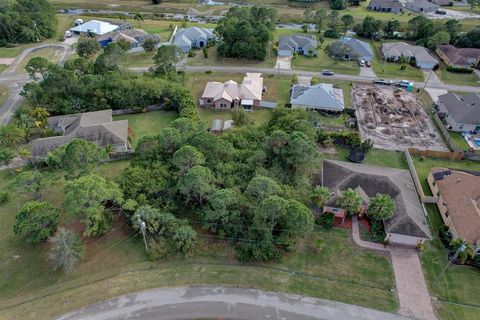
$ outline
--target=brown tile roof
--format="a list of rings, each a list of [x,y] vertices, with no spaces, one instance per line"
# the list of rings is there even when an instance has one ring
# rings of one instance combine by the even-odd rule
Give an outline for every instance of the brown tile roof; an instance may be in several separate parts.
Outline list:
[[[461,237],[469,241],[474,242],[480,239],[480,172],[472,173],[463,171],[451,170],[443,168],[434,168],[431,170],[432,174],[446,171],[450,171],[450,175],[441,175],[443,178],[436,178],[435,181],[439,189],[441,197],[448,208],[448,213],[451,218],[459,237]]]

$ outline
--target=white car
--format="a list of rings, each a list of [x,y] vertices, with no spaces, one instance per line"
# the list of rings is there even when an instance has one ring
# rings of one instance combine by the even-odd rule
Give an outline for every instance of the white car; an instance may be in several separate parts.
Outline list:
[[[401,87],[406,87],[413,86],[413,83],[411,81],[405,80],[399,80],[395,82],[395,85]]]
[[[361,66],[365,66],[365,59],[364,61],[363,59],[359,61],[359,65]]]

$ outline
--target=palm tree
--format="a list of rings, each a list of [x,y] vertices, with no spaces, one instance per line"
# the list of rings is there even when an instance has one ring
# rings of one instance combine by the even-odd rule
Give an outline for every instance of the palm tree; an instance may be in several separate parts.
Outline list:
[[[367,214],[373,219],[378,221],[390,218],[395,213],[396,209],[396,205],[393,199],[388,195],[382,194],[378,194],[369,199],[369,204]]]
[[[24,138],[24,131],[13,124],[6,124],[8,125],[1,126],[0,129],[0,145],[7,146],[13,146]]]
[[[327,187],[320,186],[316,186],[313,190],[311,197],[312,202],[317,206],[321,208],[324,207],[331,197],[331,193]]]
[[[348,189],[342,192],[338,198],[336,202],[338,207],[345,209],[350,215],[354,215],[358,213],[362,204],[362,199],[354,189],[348,188]]]

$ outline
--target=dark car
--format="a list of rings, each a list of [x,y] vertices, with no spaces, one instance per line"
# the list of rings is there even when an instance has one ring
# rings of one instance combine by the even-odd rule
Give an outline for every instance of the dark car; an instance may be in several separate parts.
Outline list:
[[[335,73],[329,70],[324,70],[323,69],[322,74],[328,76],[333,76],[334,74]]]
[[[371,65],[371,61],[366,61],[365,63],[366,67],[371,67],[372,63]]]
[[[378,79],[374,80],[375,85],[376,84],[389,85],[393,85],[394,83],[394,82],[390,80],[381,79]]]

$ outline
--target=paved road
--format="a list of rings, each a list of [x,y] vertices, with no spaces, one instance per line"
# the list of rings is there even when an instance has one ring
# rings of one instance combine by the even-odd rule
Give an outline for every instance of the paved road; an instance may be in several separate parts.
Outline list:
[[[56,320],[118,320],[122,319],[153,320],[176,320],[205,318],[206,319],[245,319],[258,320],[262,319],[277,320],[283,319],[306,320],[402,320],[412,319],[400,315],[382,312],[362,307],[324,300],[281,293],[269,292],[253,289],[232,288],[228,287],[194,286],[190,287],[159,289],[126,295],[85,308],[59,318]]]
[[[0,83],[8,87],[9,91],[9,96],[5,102],[0,108],[0,125],[8,123],[12,117],[15,107],[21,104],[23,97],[19,95],[23,88],[24,84],[31,80],[25,73],[20,73],[16,70],[18,66],[29,53],[48,48],[57,48],[63,50],[62,56],[59,60],[58,64],[64,64],[72,54],[73,50],[70,45],[62,43],[53,43],[51,44],[42,44],[25,50],[15,58],[15,59],[3,73],[0,73]]]
[[[178,69],[188,72],[203,72],[207,71],[228,72],[237,73],[254,72],[258,72],[266,74],[293,75],[313,76],[324,79],[331,79],[351,81],[362,82],[371,82],[372,78],[369,76],[360,76],[340,74],[336,74],[332,76],[324,76],[319,72],[299,70],[290,70],[270,68],[263,68],[248,66],[240,66],[236,67],[232,66],[193,66],[185,65]],[[475,92],[480,93],[480,87],[455,85],[429,80],[426,87],[465,92]],[[145,67],[139,67],[137,68],[131,68],[132,71],[139,72],[147,72],[149,68]],[[414,87],[423,87],[426,82],[414,82]],[[399,80],[397,79],[388,79],[391,80]]]

